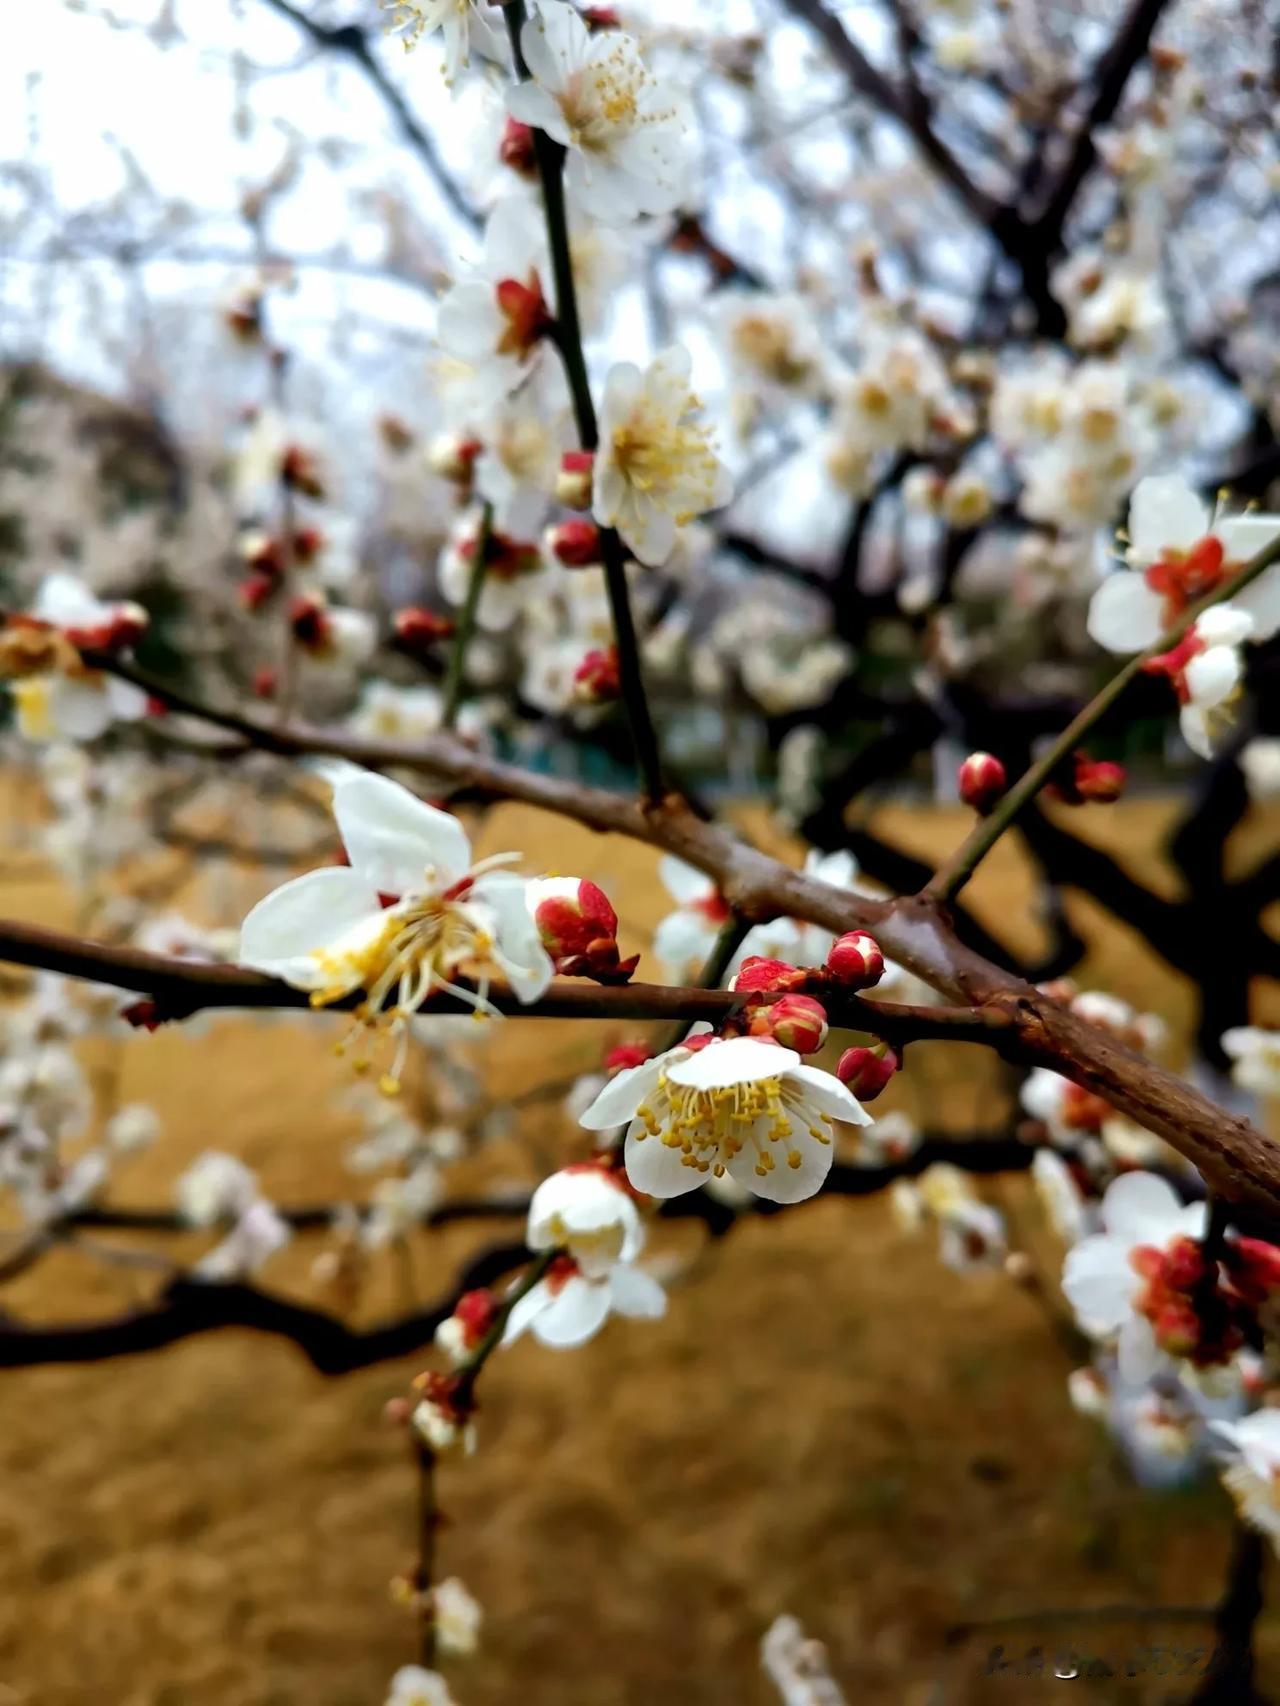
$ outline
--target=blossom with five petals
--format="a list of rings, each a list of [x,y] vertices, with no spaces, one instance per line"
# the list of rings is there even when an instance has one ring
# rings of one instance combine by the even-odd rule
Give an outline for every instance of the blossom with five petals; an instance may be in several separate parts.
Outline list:
[[[664,1199],[685,1193],[712,1176],[728,1176],[758,1195],[777,1202],[797,1202],[816,1193],[832,1166],[834,1121],[866,1126],[871,1121],[850,1091],[831,1074],[804,1064],[796,1052],[749,1036],[685,1043],[618,1075],[605,1085],[580,1120],[590,1130],[609,1130],[628,1123],[624,1154],[627,1174],[636,1189]]]
[[[552,967],[526,903],[524,879],[494,868],[516,856],[504,854],[473,864],[468,836],[457,818],[425,803],[389,778],[360,772],[340,779],[334,787],[333,809],[350,865],[313,870],[273,891],[254,907],[241,926],[240,960],[310,992],[313,1005],[326,1005],[362,988],[366,994],[357,1016],[368,1025],[387,1015],[400,1030],[401,1057],[406,1044],[406,1023],[437,989],[459,995],[478,1010],[490,1010],[483,983],[496,970],[507,979],[521,1003],[536,1001],[552,978]],[[462,989],[455,980],[465,967],[482,979],[479,990]],[[398,1087],[400,1058],[383,1085],[390,1091]]]

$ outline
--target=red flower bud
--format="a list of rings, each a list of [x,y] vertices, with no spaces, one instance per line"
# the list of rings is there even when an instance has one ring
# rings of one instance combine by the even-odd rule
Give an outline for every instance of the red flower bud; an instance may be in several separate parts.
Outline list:
[[[839,981],[854,989],[870,987],[879,981],[884,971],[883,953],[874,938],[866,931],[852,931],[840,936],[833,945],[826,959],[827,970]]]
[[[606,1051],[602,1064],[605,1072],[612,1076],[621,1071],[642,1064],[653,1057],[653,1049],[645,1040],[631,1043],[618,1045]]]
[[[746,958],[732,980],[731,989],[736,992],[781,990],[795,988],[806,980],[807,973],[783,961],[754,955]]]
[[[507,117],[499,146],[499,157],[501,161],[521,176],[532,178],[538,173],[533,131],[530,126],[512,117]]]
[[[1238,1236],[1228,1245],[1225,1260],[1233,1288],[1251,1301],[1260,1303],[1270,1294],[1280,1289],[1280,1247],[1267,1241],[1245,1236]]]
[[[273,594],[278,583],[272,574],[256,572],[241,580],[237,588],[237,599],[248,613],[256,613]]]
[[[475,462],[483,447],[479,439],[464,437],[454,432],[440,436],[433,440],[427,451],[427,463],[432,472],[461,486],[468,486],[472,478]]]
[[[255,671],[251,684],[251,690],[255,697],[265,700],[274,699],[278,685],[278,677],[276,669],[270,665],[263,665]]]
[[[814,1053],[822,1047],[828,1033],[827,1016],[822,1004],[811,996],[787,993],[774,1002],[753,1008],[748,1025],[748,1035],[764,1038],[771,1038],[780,1045],[803,1055]]]
[[[290,605],[289,615],[292,631],[299,644],[310,650],[322,649],[330,637],[330,624],[324,602],[313,594],[304,594],[294,599]]]
[[[464,1343],[469,1350],[480,1342],[493,1324],[497,1311],[497,1301],[492,1292],[485,1287],[464,1293],[459,1299],[453,1311],[454,1318],[461,1324]]]
[[[451,618],[418,606],[411,606],[397,611],[393,619],[393,627],[397,644],[403,651],[419,657],[428,655],[434,646],[454,633],[456,625]]]
[[[561,522],[548,529],[545,540],[546,547],[559,562],[568,567],[585,567],[598,565],[601,560],[599,531],[593,522],[585,518],[572,518]]]
[[[958,775],[960,797],[963,802],[981,815],[987,815],[1007,788],[1007,773],[1001,761],[990,753],[976,752],[969,755],[960,765]]]
[[[591,881],[580,880],[572,892],[562,892],[564,883],[556,878],[529,884],[534,904],[533,916],[543,945],[560,975],[585,976],[605,984],[626,983],[635,969],[639,955],[621,961],[616,939],[617,916],[605,893]]]
[[[847,1049],[840,1058],[836,1067],[836,1075],[860,1101],[867,1102],[875,1099],[884,1089],[900,1066],[899,1058],[895,1052],[884,1045],[874,1047],[858,1046]]]
[[[574,672],[573,698],[581,703],[603,703],[617,700],[621,693],[619,657],[616,646],[589,650]]]
[[[1205,1271],[1205,1265],[1200,1246],[1192,1238],[1183,1236],[1172,1239],[1165,1251],[1161,1278],[1166,1286],[1179,1291],[1190,1291],[1203,1279]]]
[[[556,481],[555,494],[557,501],[570,509],[585,510],[590,507],[592,498],[594,455],[588,451],[572,451],[564,453]]]
[[[281,463],[281,478],[284,484],[294,490],[314,499],[322,499],[326,493],[318,462],[313,454],[297,445],[291,445],[285,450]]]
[[[132,1027],[152,1032],[156,1031],[163,1021],[156,1001],[151,998],[141,998],[126,1005],[120,1012],[120,1017]]]
[[[1075,781],[1076,790],[1083,800],[1110,803],[1120,798],[1124,790],[1127,778],[1124,766],[1113,761],[1094,761],[1085,759],[1077,762]]]

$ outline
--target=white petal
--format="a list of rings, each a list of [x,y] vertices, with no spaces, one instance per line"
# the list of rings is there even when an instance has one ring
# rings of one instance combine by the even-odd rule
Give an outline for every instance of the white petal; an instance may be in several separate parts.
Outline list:
[[[1095,591],[1090,602],[1086,630],[1098,645],[1120,654],[1144,650],[1158,639],[1163,631],[1163,599],[1147,585],[1140,573],[1116,569]]]
[[[1167,549],[1185,550],[1207,535],[1211,519],[1205,505],[1180,475],[1148,476],[1139,482],[1131,497],[1128,527],[1131,550],[1136,561],[1150,563],[1157,561]]]
[[[106,688],[106,677],[92,675],[82,680],[59,676],[49,687],[48,709],[56,736],[79,741],[93,741],[105,732],[113,720],[112,700]]]
[[[376,891],[361,875],[348,867],[329,867],[306,873],[270,893],[249,912],[241,927],[239,958],[242,964],[282,977],[300,988],[327,988],[334,978],[320,967],[313,956],[329,949],[352,931],[381,929],[384,916]]]
[[[1151,1324],[1145,1317],[1130,1313],[1121,1325],[1117,1345],[1118,1363],[1120,1378],[1127,1386],[1145,1386],[1159,1370],[1164,1359],[1157,1346]]]
[[[41,581],[31,612],[38,619],[63,627],[90,627],[109,620],[112,608],[96,598],[77,576],[65,571],[53,571]]]
[[[787,1164],[785,1146],[777,1143],[769,1145],[765,1137],[771,1121],[766,1119],[759,1122],[760,1147],[774,1154],[775,1166],[762,1175],[755,1173],[757,1146],[749,1141],[727,1166],[730,1176],[745,1189],[769,1201],[790,1204],[808,1199],[819,1191],[833,1165],[834,1145],[820,1144],[804,1135],[796,1139],[796,1151],[801,1157],[800,1167],[792,1168]]]
[[[671,855],[665,855],[659,860],[658,875],[671,897],[678,902],[686,905],[709,898],[715,891],[715,884],[707,874]]]
[[[627,1175],[636,1190],[658,1198],[669,1198],[690,1192],[704,1182],[704,1176],[697,1168],[683,1166],[681,1149],[664,1144],[660,1137],[636,1135],[645,1128],[634,1124],[625,1141],[624,1158]]]
[[[494,957],[521,1002],[527,1004],[540,999],[553,977],[553,964],[542,945],[538,929],[527,907],[524,880],[511,873],[490,873],[478,879],[473,888],[474,896],[491,910],[495,924]]]
[[[542,1343],[552,1348],[569,1348],[582,1344],[595,1335],[608,1317],[611,1298],[610,1286],[605,1281],[591,1281],[576,1276],[568,1279],[531,1323],[534,1336]]]
[[[502,1338],[503,1344],[511,1343],[525,1332],[542,1312],[550,1306],[552,1298],[547,1282],[543,1280],[534,1285],[527,1293],[513,1304],[508,1315]]]
[[[472,860],[467,833],[457,818],[425,803],[391,779],[367,772],[336,785],[332,808],[352,866],[378,891],[397,896],[447,888],[465,874]]]
[[[1280,628],[1280,567],[1266,571],[1247,587],[1233,595],[1232,603],[1252,616],[1254,623],[1254,637],[1260,640],[1271,638]]]
[[[508,89],[506,96],[506,107],[511,116],[520,122],[544,131],[556,141],[568,145],[570,133],[562,111],[552,95],[531,80]]]
[[[1243,566],[1280,534],[1280,515],[1260,512],[1248,512],[1222,519],[1214,526],[1213,533],[1222,541],[1228,563]]]
[[[1125,1240],[1098,1233],[1084,1239],[1068,1251],[1064,1263],[1062,1289],[1081,1323],[1092,1330],[1103,1333],[1116,1331],[1130,1314],[1130,1304],[1139,1281],[1128,1260],[1129,1246]]]
[[[750,1037],[738,1037],[711,1044],[668,1068],[668,1078],[674,1083],[706,1090],[748,1083],[761,1079],[782,1076],[799,1063],[800,1056],[794,1051]]]
[[[612,1307],[616,1313],[632,1318],[655,1319],[662,1317],[667,1310],[667,1295],[660,1283],[650,1274],[628,1263],[619,1263],[611,1272],[609,1279]]]
[[[1203,711],[1220,704],[1236,691],[1242,675],[1241,657],[1234,647],[1227,645],[1210,645],[1208,649],[1190,659],[1185,669],[1185,681],[1193,703]]]
[[[640,1104],[646,1101],[655,1087],[667,1063],[668,1055],[663,1055],[621,1071],[606,1084],[580,1118],[579,1123],[589,1130],[611,1130],[631,1120]]]
[[[1102,1202],[1102,1221],[1108,1232],[1130,1244],[1163,1243],[1181,1212],[1181,1202],[1175,1191],[1164,1179],[1150,1173],[1132,1172],[1121,1175],[1107,1189]]]
[[[849,1124],[871,1125],[872,1118],[843,1083],[831,1073],[802,1063],[790,1068],[786,1080],[803,1085],[803,1102],[818,1112]]]

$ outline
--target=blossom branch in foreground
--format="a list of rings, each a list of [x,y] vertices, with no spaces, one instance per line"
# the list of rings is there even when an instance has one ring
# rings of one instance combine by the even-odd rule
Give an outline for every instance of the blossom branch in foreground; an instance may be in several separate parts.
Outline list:
[[[458,736],[441,732],[414,743],[366,740],[343,731],[302,726],[268,727],[241,713],[211,707],[106,652],[84,651],[90,666],[138,685],[159,702],[236,735],[243,750],[264,750],[282,756],[337,756],[372,769],[402,768],[443,780],[484,799],[509,799],[563,815],[592,829],[617,833],[670,852],[714,878],[728,905],[755,923],[786,915],[833,931],[870,930],[887,954],[951,1002],[980,1009],[996,1033],[1005,1029],[1011,1057],[1050,1068],[1100,1096],[1191,1160],[1223,1196],[1280,1215],[1280,1147],[1241,1116],[1230,1114],[1180,1077],[1137,1054],[1045,993],[960,943],[945,906],[926,891],[889,901],[871,898],[812,877],[748,845],[727,826],[706,822],[678,797],[640,802],[606,790],[530,771],[484,755]],[[28,958],[44,932],[11,927],[1,951],[17,961],[99,978],[112,953],[99,948],[96,963],[73,955],[70,963]],[[572,999],[554,1009],[563,1016],[586,1016]],[[222,967],[233,983],[245,973]],[[254,1005],[232,996],[223,1005]],[[280,1004],[258,993],[257,1004]]]
[[[534,146],[543,199],[556,297],[556,314],[551,334],[561,357],[572,400],[581,449],[593,453],[598,449],[599,433],[583,345],[571,256],[564,187],[565,148],[540,129],[533,127]],[[665,792],[660,752],[644,683],[639,646],[626,579],[624,550],[616,530],[606,527],[599,530],[603,569],[617,646],[621,691],[647,799],[659,800]],[[521,47],[521,34],[527,17],[523,0],[511,0],[504,8],[516,71],[522,83],[530,78]]]
[[[154,1002],[155,1013],[135,1015],[139,1024],[182,1019],[204,1009],[313,1009],[308,993],[271,976],[236,965],[194,961],[127,947],[116,947],[13,921],[0,920],[0,959],[135,991]],[[725,989],[632,983],[610,986],[565,979],[555,981],[539,1000],[523,1004],[510,988],[490,984],[488,1000],[502,1015],[613,1020],[667,1019],[718,1024],[742,1006],[742,997]],[[901,1042],[937,1038],[995,1041],[1009,1023],[1003,1016],[966,1008],[879,1002],[849,994],[825,998],[834,1025],[873,1032]],[[436,993],[429,1009],[434,1014],[473,1013],[468,980],[457,980],[463,994]],[[365,999],[359,990],[325,1008],[341,1012]],[[753,997],[763,1003],[781,999],[781,992],[768,991]]]
[[[1280,559],[1280,537],[1262,549],[1230,580],[1193,605],[1148,648],[1131,659],[1078,714],[1058,738],[1003,797],[987,817],[980,819],[967,839],[926,885],[924,894],[943,903],[955,898],[971,878],[979,863],[1095,725],[1111,709],[1148,662],[1178,643],[1207,609],[1229,600]]]

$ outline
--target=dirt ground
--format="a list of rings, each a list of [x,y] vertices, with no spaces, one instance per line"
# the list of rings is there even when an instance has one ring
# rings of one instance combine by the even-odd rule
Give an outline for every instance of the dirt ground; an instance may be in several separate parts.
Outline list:
[[[460,1706],[765,1706],[776,1699],[758,1670],[758,1640],[779,1612],[792,1611],[824,1642],[849,1701],[914,1705],[1057,1700],[1064,1682],[985,1669],[992,1645],[1020,1663],[1037,1641],[1135,1661],[1136,1682],[1075,1680],[1073,1698],[1136,1702],[1186,1698],[1164,1670],[1204,1642],[1203,1627],[1051,1614],[1208,1604],[1222,1584],[1228,1509],[1217,1488],[1154,1496],[1128,1485],[1094,1427],[1069,1410],[1063,1383],[1072,1360],[1040,1304],[996,1274],[957,1278],[939,1267],[931,1243],[897,1231],[882,1200],[827,1199],[771,1219],[745,1219],[721,1243],[703,1248],[700,1227],[670,1227],[655,1248],[681,1270],[663,1323],[613,1324],[585,1350],[559,1354],[522,1342],[486,1371],[479,1455],[443,1469],[442,1570],[462,1576],[487,1609],[481,1654],[448,1667]],[[413,1481],[402,1443],[378,1418],[422,1358],[328,1381],[288,1345],[244,1332],[222,1332],[118,1363],[12,1372],[0,1391],[0,1706],[382,1706],[390,1672],[413,1656],[413,1628],[388,1595],[388,1580],[412,1561]],[[155,1103],[166,1123],[155,1151],[127,1162],[113,1188],[118,1203],[165,1204],[174,1175],[209,1145],[242,1155],[281,1202],[352,1194],[341,1153],[354,1128],[333,1094],[346,1082],[325,1020],[228,1020],[127,1042],[122,1095]],[[637,944],[665,906],[645,850],[503,813],[484,837],[607,883]],[[67,1320],[114,1312],[155,1285],[151,1275],[65,1251],[8,1287],[4,1306],[24,1318]],[[901,1105],[956,1130],[997,1123],[1000,1092],[972,1056],[920,1048]],[[591,1061],[604,1037],[599,1026],[505,1025],[491,1058],[504,1090],[517,1091]],[[1112,922],[1099,934],[1093,977],[1185,1028],[1186,989]],[[486,1177],[523,1182],[537,1176],[530,1149],[571,1156],[579,1139],[553,1107],[535,1110],[485,1165]],[[1145,804],[1076,815],[1072,825],[1146,863],[1168,809]],[[510,1229],[472,1226],[421,1234],[414,1251],[416,1295],[434,1298],[466,1251]],[[1005,928],[1027,883],[1015,849],[1001,846],[975,893]],[[920,850],[954,838],[958,814],[884,812],[884,829]],[[6,884],[3,911],[64,922],[67,903],[51,883]],[[266,1272],[266,1284],[315,1299],[307,1268],[316,1244],[301,1240]],[[387,1263],[360,1309],[370,1321],[395,1308],[406,1277]],[[1005,1618],[1024,1621],[948,1646],[948,1630]],[[1022,1188],[993,1182],[991,1197],[1029,1222]],[[1280,1662],[1280,1621],[1266,1617],[1262,1649]],[[1167,1644],[1173,1659],[1140,1656],[1152,1640]]]

